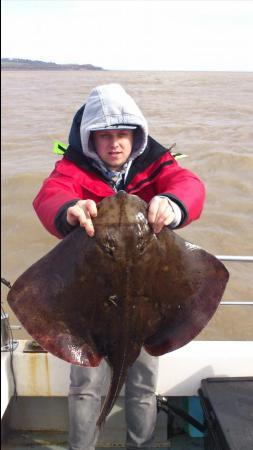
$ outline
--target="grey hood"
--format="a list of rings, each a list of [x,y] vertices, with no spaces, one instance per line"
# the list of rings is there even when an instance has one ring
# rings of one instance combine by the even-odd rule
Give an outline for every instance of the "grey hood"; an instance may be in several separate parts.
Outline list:
[[[82,148],[84,155],[92,159],[101,166],[101,161],[94,149],[90,136],[91,131],[95,131],[99,129],[107,128],[113,125],[119,125],[119,129],[126,125],[130,125],[137,128],[134,132],[134,140],[133,149],[130,156],[129,161],[132,161],[144,151],[146,147],[148,138],[148,128],[146,120],[131,96],[128,95],[121,85],[114,83],[95,87],[91,92],[88,98],[83,114],[80,127],[80,133]]]

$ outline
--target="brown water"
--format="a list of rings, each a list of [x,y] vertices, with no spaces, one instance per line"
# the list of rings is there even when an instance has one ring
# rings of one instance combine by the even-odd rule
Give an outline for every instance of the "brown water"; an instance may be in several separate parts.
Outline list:
[[[95,85],[112,82],[120,82],[137,102],[148,120],[152,136],[166,146],[177,143],[176,151],[187,153],[188,157],[179,162],[197,173],[206,184],[207,198],[203,214],[199,220],[178,232],[181,236],[214,254],[253,255],[253,182],[253,73],[147,72],[46,72],[2,72],[2,270],[1,275],[13,283],[21,273],[53,247],[58,241],[47,233],[39,222],[32,208],[32,201],[40,187],[43,180],[51,170],[59,157],[52,153],[53,139],[67,142],[69,129],[75,112],[84,103],[89,92]],[[253,306],[220,306],[214,317],[198,338],[206,339],[253,340]],[[225,263],[231,275],[223,300],[253,300],[252,277],[253,263]],[[12,324],[18,323],[6,304],[7,287],[2,287],[2,300],[4,308],[10,316]],[[14,333],[17,338],[27,338],[27,333],[23,330]]]

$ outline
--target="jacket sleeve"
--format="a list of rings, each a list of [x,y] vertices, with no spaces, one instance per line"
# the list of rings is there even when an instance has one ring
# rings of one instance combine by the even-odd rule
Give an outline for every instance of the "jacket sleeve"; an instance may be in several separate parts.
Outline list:
[[[177,227],[182,227],[199,218],[203,208],[205,197],[205,188],[203,183],[197,175],[189,170],[181,167],[171,155],[172,163],[167,166],[165,165],[156,182],[156,189],[159,194],[166,196],[178,205],[182,212],[182,218]]]
[[[71,175],[68,176],[58,172],[56,168],[44,182],[33,202],[33,206],[43,226],[52,234],[59,238],[61,238],[69,232],[70,230],[61,229],[61,219],[65,214],[67,207],[74,205],[79,200],[82,198],[82,191],[81,187]]]

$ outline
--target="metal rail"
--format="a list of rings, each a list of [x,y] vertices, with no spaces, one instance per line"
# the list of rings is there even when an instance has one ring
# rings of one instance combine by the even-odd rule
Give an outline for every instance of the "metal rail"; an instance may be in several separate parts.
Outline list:
[[[216,258],[223,261],[243,262],[253,262],[253,256],[242,256],[224,255],[216,255]]]
[[[229,306],[253,306],[253,301],[240,301],[242,302],[238,301],[222,301],[221,300],[220,305]]]
[[[223,261],[238,262],[253,262],[253,256],[245,256],[225,255],[216,255],[216,258]],[[225,306],[253,306],[253,301],[222,301],[221,300],[220,305]]]

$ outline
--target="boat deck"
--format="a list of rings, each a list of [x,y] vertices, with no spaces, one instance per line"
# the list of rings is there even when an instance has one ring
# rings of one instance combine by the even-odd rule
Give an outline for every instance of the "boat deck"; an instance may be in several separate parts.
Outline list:
[[[67,398],[51,398],[17,397],[17,399],[12,399],[4,417],[2,423],[3,438],[1,450],[68,450],[68,429]],[[154,449],[191,450],[204,450],[203,434],[199,433],[197,429],[192,427],[184,420],[175,414],[173,420],[165,411],[160,409],[158,413],[155,431]],[[124,397],[119,397],[116,402],[107,418],[106,423],[102,429],[97,444],[96,450],[111,449],[115,450],[125,448],[126,425],[124,415]],[[182,398],[171,399],[171,403],[181,408],[184,403]],[[170,425],[170,439],[167,438],[168,416]]]
[[[2,445],[2,450],[64,450],[68,450],[68,445],[67,441],[68,437],[67,432],[29,431],[17,431],[10,433],[7,442]],[[193,438],[188,436],[186,432],[181,434],[182,435],[174,436],[167,441],[159,442],[155,442],[154,446],[154,450],[163,448],[173,450],[204,450],[203,438]],[[104,438],[100,439],[96,448],[96,450],[102,450],[106,448],[108,450],[116,450],[124,448],[124,444],[108,436],[104,436]]]

